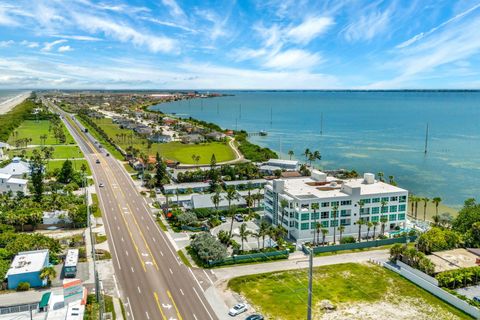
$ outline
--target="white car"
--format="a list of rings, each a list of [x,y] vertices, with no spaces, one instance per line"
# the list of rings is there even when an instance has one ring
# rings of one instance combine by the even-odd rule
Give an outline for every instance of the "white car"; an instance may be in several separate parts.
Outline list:
[[[102,184],[101,182],[99,185],[100,188],[103,188],[104,186],[103,182]]]
[[[243,303],[241,303],[234,305],[229,311],[229,315],[232,316],[236,316],[242,313],[247,311],[248,309],[248,305]]]

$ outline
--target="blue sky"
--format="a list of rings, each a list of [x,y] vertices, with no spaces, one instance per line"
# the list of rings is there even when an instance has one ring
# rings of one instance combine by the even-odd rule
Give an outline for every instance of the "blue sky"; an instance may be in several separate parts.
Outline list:
[[[93,88],[198,89],[345,89],[454,88],[480,88],[480,1],[404,0],[393,1],[353,0],[316,1],[290,0],[239,1],[115,0],[0,0],[0,88]]]

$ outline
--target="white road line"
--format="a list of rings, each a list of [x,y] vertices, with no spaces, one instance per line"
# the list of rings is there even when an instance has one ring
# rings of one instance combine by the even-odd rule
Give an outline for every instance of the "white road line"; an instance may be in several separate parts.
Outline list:
[[[118,217],[114,216],[114,220],[117,220],[117,218]]]
[[[129,255],[127,249],[125,252],[127,256]]]
[[[121,227],[117,226],[117,230],[120,230],[120,228]]]
[[[133,312],[129,298],[130,297],[127,297],[128,307],[129,305],[131,315],[133,320],[134,320],[134,317]]]
[[[205,274],[212,285],[214,285],[213,281],[211,279],[208,275],[206,271],[204,270],[203,269],[204,274]]]
[[[196,282],[198,284],[199,288],[201,288],[203,292],[203,289],[195,275],[194,274],[192,270],[193,269],[188,268],[188,269]]]
[[[141,219],[144,220],[144,218],[145,217],[141,216]],[[137,208],[137,210],[138,210],[138,209]]]
[[[122,236],[121,241],[124,242],[124,238]]]
[[[184,293],[182,289],[181,288],[179,289],[182,295],[184,295]]]
[[[112,275],[114,282],[117,295],[117,297],[120,297],[120,292],[118,286],[117,280],[115,276],[115,274]]]
[[[197,320],[198,320],[195,314],[193,314],[194,319]]]
[[[163,257],[164,255],[162,251],[161,250],[160,252]]]
[[[145,311],[147,318],[148,319],[150,319],[149,315],[147,311]]]
[[[137,289],[140,294],[141,294],[141,291],[139,286],[137,286]]]
[[[155,237],[152,237],[153,241],[156,242],[156,241]]]
[[[173,275],[173,270],[172,272],[171,268],[169,268],[170,273]]]
[[[147,230],[150,230],[148,226],[149,225],[146,226]],[[142,216],[142,218],[143,218],[143,217]]]
[[[199,299],[205,309],[208,314],[210,318],[211,319],[213,320],[213,318],[207,308],[200,296],[196,290],[195,287],[192,287],[195,293]]]

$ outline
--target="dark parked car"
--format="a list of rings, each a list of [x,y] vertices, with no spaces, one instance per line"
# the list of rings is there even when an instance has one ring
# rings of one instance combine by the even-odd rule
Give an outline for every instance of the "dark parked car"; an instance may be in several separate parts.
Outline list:
[[[258,314],[253,314],[244,319],[247,320],[264,320],[264,317],[262,315]]]
[[[100,164],[100,160],[98,158],[96,161],[96,164]]]
[[[475,296],[474,295],[473,300],[480,303],[480,297],[479,296]]]

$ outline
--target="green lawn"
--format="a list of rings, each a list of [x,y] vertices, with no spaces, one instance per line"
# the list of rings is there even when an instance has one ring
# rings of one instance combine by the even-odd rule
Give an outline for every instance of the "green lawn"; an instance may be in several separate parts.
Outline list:
[[[56,145],[58,146],[53,145],[54,150],[53,154],[52,159],[56,159],[79,158],[85,158],[79,147],[75,145]],[[41,151],[41,147],[36,148],[19,149],[7,151],[10,157],[22,155],[25,149],[25,157],[31,157],[34,149],[35,150]]]
[[[48,160],[47,169],[48,171],[52,171],[56,168],[61,168],[64,162],[64,160],[50,160],[49,162]],[[91,175],[91,171],[89,167],[88,162],[85,160],[72,160],[73,166],[75,170],[80,170],[80,168],[83,163],[87,165],[87,175]]]
[[[93,210],[92,215],[93,213],[94,217],[98,218],[102,217],[101,209],[100,208],[98,199],[98,195],[94,193],[91,193],[92,201],[92,205],[93,205],[95,210]]]
[[[338,308],[334,313],[330,314],[328,319],[384,319],[388,318],[399,319],[471,319],[469,316],[452,307],[400,276],[384,268],[375,265],[347,263],[314,268],[313,302],[313,314],[316,319],[321,317],[322,313],[319,307],[320,300],[328,299]],[[228,286],[245,297],[257,310],[271,319],[293,320],[306,318],[306,306],[308,294],[308,284],[307,269],[270,273],[240,277],[230,280]]]
[[[200,144],[183,144],[179,142],[172,142],[164,144],[160,144],[154,143],[149,150],[147,147],[147,140],[132,134],[132,130],[122,129],[108,118],[93,120],[124,150],[131,145],[136,148],[147,154],[154,155],[158,152],[163,158],[178,161],[185,164],[196,164],[192,159],[192,155],[196,155],[200,156],[199,164],[209,164],[213,153],[218,163],[235,159],[235,155],[233,151],[227,143],[216,142]]]
[[[53,135],[53,131],[49,132],[50,121],[46,120],[34,121],[36,120],[25,120],[15,131],[19,134],[14,136],[13,133],[9,138],[8,143],[15,147],[15,140],[26,138],[30,138],[33,140],[28,144],[38,145],[42,144],[40,137],[45,134],[47,135],[47,140],[46,138],[45,144],[49,145],[58,144],[58,142]],[[65,127],[64,128],[66,139],[66,144],[75,144],[74,140],[69,133]]]
[[[87,123],[86,122],[82,120],[83,119],[79,117],[77,118],[84,127],[88,129],[90,134],[99,142],[101,143],[103,147],[107,149],[111,155],[118,159],[123,160],[124,160],[122,154],[109,143],[105,140],[103,138],[96,130]],[[68,121],[74,125],[70,120],[66,120]]]

